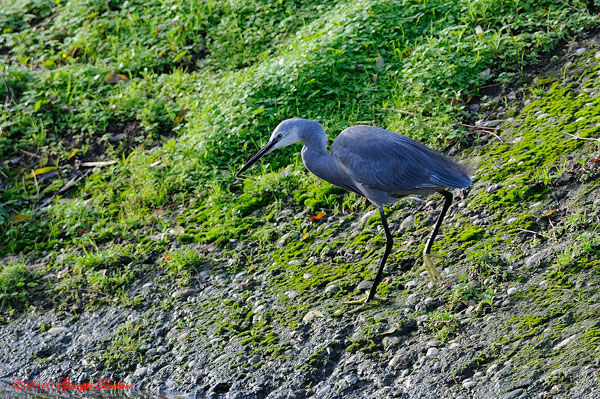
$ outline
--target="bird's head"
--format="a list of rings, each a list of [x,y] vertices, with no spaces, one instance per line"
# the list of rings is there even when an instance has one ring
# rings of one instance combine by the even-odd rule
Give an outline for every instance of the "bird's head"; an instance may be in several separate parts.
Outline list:
[[[271,135],[270,140],[263,146],[261,150],[254,155],[247,161],[236,175],[237,177],[246,170],[260,158],[276,149],[288,146],[302,140],[301,133],[304,129],[304,125],[309,122],[316,123],[316,122],[311,121],[298,118],[293,118],[282,121],[275,129]]]

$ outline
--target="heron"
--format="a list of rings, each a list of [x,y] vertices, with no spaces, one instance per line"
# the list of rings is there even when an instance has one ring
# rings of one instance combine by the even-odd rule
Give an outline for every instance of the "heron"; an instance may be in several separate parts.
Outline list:
[[[316,121],[298,118],[292,118],[283,121],[276,127],[267,143],[245,163],[236,175],[238,177],[259,159],[277,149],[302,141],[304,145],[301,152],[302,161],[307,169],[318,177],[336,186],[364,197],[371,203],[377,207],[386,237],[386,245],[375,278],[365,301],[349,302],[366,304],[375,298],[376,290],[382,279],[384,267],[393,245],[393,239],[383,207],[409,195],[424,196],[439,192],[445,199],[440,214],[423,251],[423,262],[431,283],[441,280],[441,275],[436,269],[432,258],[441,256],[431,253],[431,248],[446,214],[452,202],[453,196],[446,188],[466,188],[472,183],[465,166],[411,138],[382,128],[366,125],[356,125],[345,129],[336,138],[327,153],[328,137],[322,125]]]

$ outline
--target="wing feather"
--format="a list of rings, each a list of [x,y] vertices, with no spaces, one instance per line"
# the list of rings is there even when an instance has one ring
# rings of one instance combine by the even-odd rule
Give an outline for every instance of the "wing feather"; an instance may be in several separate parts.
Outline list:
[[[333,143],[331,152],[338,162],[354,180],[364,186],[394,194],[403,195],[415,190],[446,187],[464,188],[470,184],[470,179],[467,174],[464,167],[450,158],[408,137],[383,129],[370,126],[353,126],[343,131]]]

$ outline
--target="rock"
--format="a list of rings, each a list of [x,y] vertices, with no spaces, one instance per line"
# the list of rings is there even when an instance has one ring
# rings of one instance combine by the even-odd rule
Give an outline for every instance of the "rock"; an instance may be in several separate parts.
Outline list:
[[[438,340],[430,340],[432,341],[428,341],[426,345],[428,348],[435,347],[439,347],[441,344],[442,343]]]
[[[468,378],[463,381],[461,385],[462,385],[463,388],[468,389],[469,389],[477,385],[477,382],[472,380],[473,379]]]
[[[577,48],[579,49],[575,50],[575,55],[579,55],[577,56],[584,54],[587,50],[587,48],[583,47],[581,48]]]
[[[352,374],[345,376],[344,379],[349,385],[354,385],[358,381],[358,377],[355,374]]]
[[[64,327],[53,327],[46,331],[47,334],[55,336],[57,335],[61,335],[67,332],[68,330],[68,328]]]
[[[360,219],[360,223],[362,224],[366,223],[369,219],[370,218],[375,215],[376,211],[377,210],[371,210],[373,211],[366,212]]]
[[[283,294],[286,296],[290,299],[293,299],[298,296],[297,291],[293,290],[288,290],[290,291],[287,291]]]
[[[539,264],[543,257],[543,254],[540,252],[538,252],[528,258],[525,263],[525,267],[528,268],[529,268],[535,265]]]
[[[248,361],[248,363],[253,365],[259,363],[261,361],[261,357],[260,354],[254,354]]]
[[[416,293],[413,293],[408,296],[406,300],[406,305],[411,306],[415,306],[419,301],[420,295]]]
[[[364,280],[358,284],[357,289],[361,291],[365,291],[370,289],[372,287],[373,283],[372,281]]]
[[[578,334],[574,334],[567,338],[562,341],[553,347],[553,350],[559,350],[567,346],[568,345],[578,337]]]
[[[439,349],[435,347],[430,347],[427,351],[426,356],[429,357],[436,357],[439,353]]]
[[[384,348],[388,348],[395,345],[400,341],[399,337],[395,336],[385,336],[382,340],[382,344]]]
[[[291,266],[298,265],[302,264],[302,260],[296,259],[295,260],[291,260],[287,263]]]
[[[488,193],[493,193],[497,192],[501,187],[502,189],[502,184],[500,183],[496,183],[487,188],[486,191]]]
[[[314,309],[316,310],[311,310],[307,312],[305,316],[303,318],[303,322],[307,323],[317,318],[321,318],[325,316],[323,314],[321,311]]]
[[[520,388],[506,393],[499,398],[501,399],[515,399],[519,397],[524,391],[524,390]]]
[[[507,289],[507,293],[508,295],[512,295],[516,293],[518,290],[518,288],[516,287],[511,287]]]
[[[452,349],[450,350],[456,349],[461,347],[461,346],[458,342],[455,342],[451,343],[448,347],[448,349]]]
[[[143,377],[147,374],[148,370],[147,367],[139,367],[135,370],[134,375],[135,377],[139,377],[139,378]]]
[[[481,371],[477,372],[473,375],[473,378],[478,380],[483,378],[484,376],[485,378],[485,373]]]
[[[194,289],[183,289],[185,290],[180,290],[174,291],[171,295],[172,298],[182,298],[182,299],[186,298],[191,295],[195,292]]]
[[[400,226],[398,230],[401,231],[403,231],[407,229],[413,225],[414,223],[414,216],[412,215],[410,215],[404,219]]]
[[[259,314],[263,312],[266,308],[266,306],[264,305],[258,305],[253,311],[254,314]]]
[[[175,236],[179,236],[185,233],[185,229],[181,226],[176,226],[168,230],[168,234],[171,235]]]
[[[309,273],[304,273],[303,275],[303,279],[310,279],[314,277],[313,274]]]
[[[417,286],[417,282],[414,280],[410,280],[405,284],[405,288],[407,289],[411,289],[416,287]],[[411,295],[415,295],[417,294],[413,294]]]
[[[491,120],[483,122],[482,126],[487,127],[497,127],[503,123],[505,121],[503,120]]]
[[[326,287],[324,291],[326,294],[338,292],[340,289],[340,287],[336,284],[331,284]]]

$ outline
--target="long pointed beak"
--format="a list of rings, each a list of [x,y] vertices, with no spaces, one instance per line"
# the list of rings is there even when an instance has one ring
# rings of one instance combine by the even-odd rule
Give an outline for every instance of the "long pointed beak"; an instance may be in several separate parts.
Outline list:
[[[270,141],[258,152],[249,159],[236,174],[236,178],[237,177],[251,166],[259,159],[271,150],[271,149],[279,140],[275,139]]]

